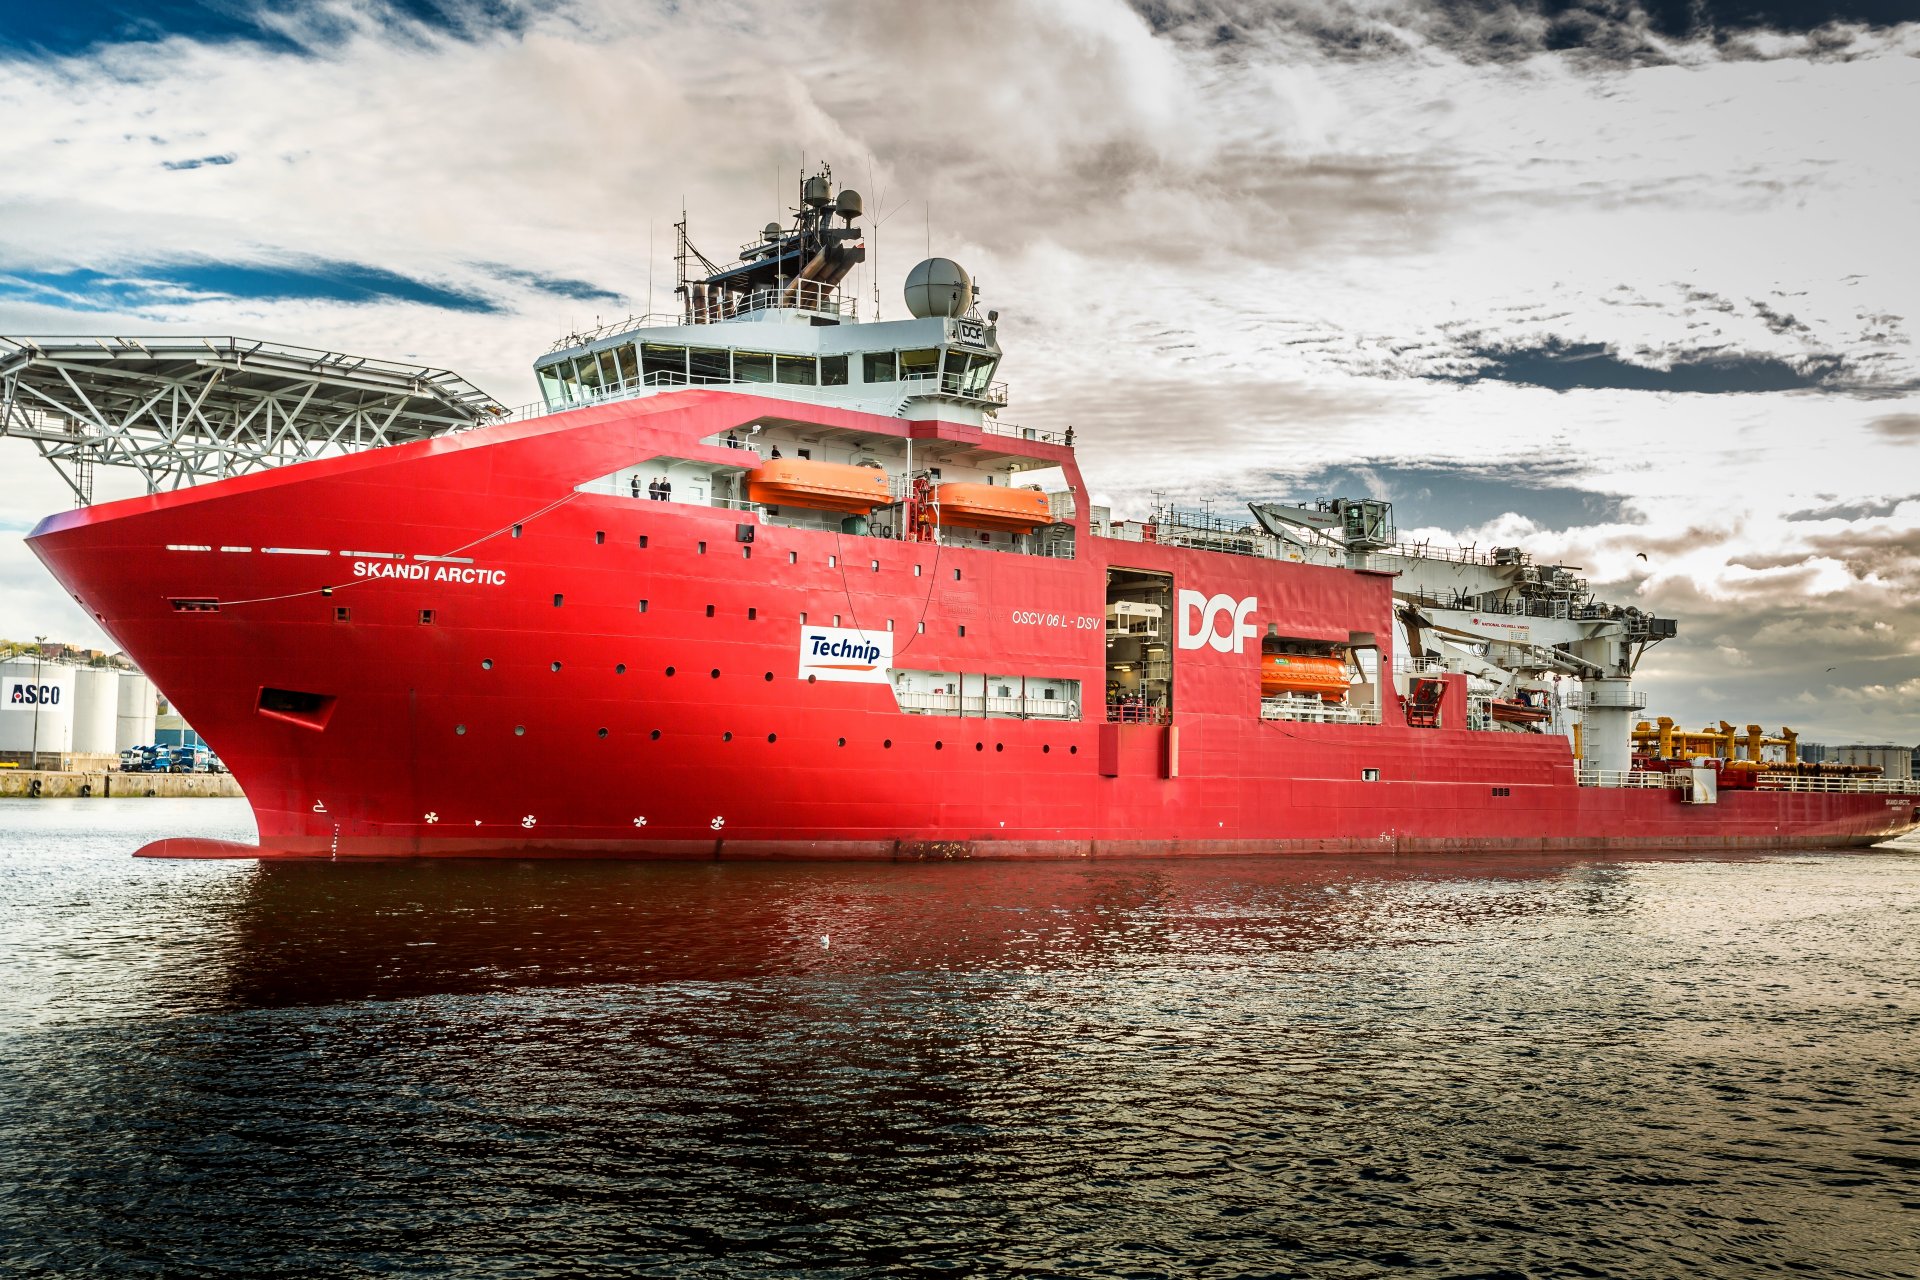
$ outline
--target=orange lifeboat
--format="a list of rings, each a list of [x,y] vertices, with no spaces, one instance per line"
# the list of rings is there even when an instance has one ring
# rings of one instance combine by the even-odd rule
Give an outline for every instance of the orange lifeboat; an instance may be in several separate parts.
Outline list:
[[[1292,693],[1319,696],[1324,702],[1340,702],[1348,696],[1350,685],[1346,664],[1342,657],[1272,653],[1262,655],[1261,672],[1261,691],[1264,697]]]
[[[1544,706],[1536,706],[1519,700],[1491,699],[1488,704],[1491,718],[1502,723],[1533,724],[1545,722],[1551,718],[1551,710]]]
[[[945,526],[1023,533],[1053,522],[1047,495],[1036,490],[974,483],[952,482],[937,485],[934,496],[940,523]]]
[[[890,501],[887,475],[881,469],[803,459],[775,459],[764,463],[746,475],[748,496],[752,502],[767,505],[781,505],[865,515]]]

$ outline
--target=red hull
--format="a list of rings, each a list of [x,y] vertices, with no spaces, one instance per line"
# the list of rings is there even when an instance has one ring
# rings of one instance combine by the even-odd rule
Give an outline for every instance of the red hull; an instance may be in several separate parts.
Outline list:
[[[1090,537],[1082,515],[1072,561],[760,525],[741,543],[737,512],[579,491],[575,486],[655,456],[728,458],[698,440],[764,415],[792,418],[794,404],[694,390],[340,457],[49,518],[32,537],[33,549],[231,766],[255,809],[264,853],[304,856],[520,855],[700,858],[1096,857],[1286,853],[1789,848],[1871,843],[1914,828],[1912,796],[1727,792],[1713,805],[1686,805],[1677,792],[1580,787],[1561,737],[1409,727],[1392,705],[1379,726],[1261,721],[1259,651],[1178,653],[1179,710],[1171,726],[908,715],[887,686],[798,679],[800,617],[894,631],[896,655],[923,669],[1058,676],[1103,688],[1102,614],[1108,565],[1168,573],[1184,588],[1259,600],[1256,626],[1284,618],[1287,634],[1344,641],[1356,630],[1391,636],[1391,579],[1381,575]],[[997,444],[976,429],[806,408],[808,420],[879,434]],[[399,552],[407,577],[354,577],[347,551]],[[1070,450],[1024,442],[1018,452],[1061,467],[1083,493]],[[303,691],[326,701],[268,707],[261,690]]]

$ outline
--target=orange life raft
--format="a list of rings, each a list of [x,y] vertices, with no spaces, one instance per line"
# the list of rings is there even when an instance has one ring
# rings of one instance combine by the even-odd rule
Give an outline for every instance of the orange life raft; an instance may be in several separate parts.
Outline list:
[[[937,485],[934,496],[939,522],[944,526],[1011,532],[1027,532],[1052,522],[1051,510],[1046,495],[1036,490],[974,483],[952,482]]]
[[[1264,697],[1290,693],[1316,695],[1329,702],[1343,701],[1349,694],[1350,683],[1345,661],[1340,657],[1295,654],[1263,654],[1261,665],[1261,690]]]
[[[802,459],[778,459],[768,461],[746,474],[748,497],[754,503],[836,511],[864,515],[891,501],[886,473],[880,469]]]

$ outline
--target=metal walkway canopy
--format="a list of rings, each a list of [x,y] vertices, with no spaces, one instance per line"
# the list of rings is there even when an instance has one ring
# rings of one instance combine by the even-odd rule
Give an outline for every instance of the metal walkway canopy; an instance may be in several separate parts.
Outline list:
[[[452,372],[242,338],[47,336],[0,338],[0,436],[29,439],[71,486],[82,506],[91,502],[94,465],[127,466],[140,472],[150,493],[323,456],[408,442],[483,424],[504,413],[496,401]]]

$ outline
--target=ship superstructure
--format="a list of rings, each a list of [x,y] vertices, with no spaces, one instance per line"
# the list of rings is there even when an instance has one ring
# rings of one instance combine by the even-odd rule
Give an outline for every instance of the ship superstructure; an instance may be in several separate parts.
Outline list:
[[[931,258],[909,273],[906,318],[860,320],[844,285],[862,260],[861,201],[822,172],[806,178],[790,225],[772,224],[727,267],[703,258],[680,226],[678,312],[570,335],[535,363],[543,402],[511,414],[452,376],[319,353],[220,350],[159,375],[154,340],[23,341],[1,366],[8,417],[60,461],[148,459],[151,495],[50,517],[33,548],[226,760],[252,801],[266,853],[313,856],[528,853],[613,856],[1012,857],[1442,850],[1802,846],[1875,840],[1913,827],[1913,784],[1743,765],[1739,787],[1719,788],[1725,762],[1635,755],[1633,669],[1674,623],[1596,601],[1571,567],[1534,565],[1521,551],[1437,552],[1398,543],[1386,504],[1364,499],[1255,507],[1238,522],[1161,505],[1148,520],[1118,520],[1088,501],[1072,437],[1007,424],[996,322],[957,263]],[[96,402],[143,388],[209,461],[166,470],[155,438],[130,443]],[[272,421],[305,459],[272,468],[254,421]],[[231,410],[202,425],[190,409],[231,390]],[[225,476],[168,493],[154,476]]]

